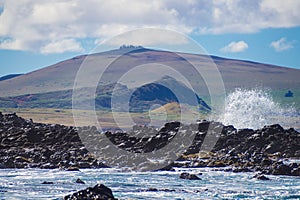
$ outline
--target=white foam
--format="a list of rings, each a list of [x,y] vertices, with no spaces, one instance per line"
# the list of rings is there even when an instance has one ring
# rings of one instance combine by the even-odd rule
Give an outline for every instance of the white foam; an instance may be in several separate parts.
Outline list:
[[[292,106],[284,107],[278,103],[273,100],[273,99],[267,90],[259,89],[258,88],[252,89],[244,89],[238,88],[227,96],[225,106],[225,111],[224,116],[220,120],[226,125],[232,125],[238,129],[247,128],[256,129],[261,128],[266,125],[279,124],[287,128],[292,126],[291,121],[291,117],[297,117],[298,115],[296,111]]]

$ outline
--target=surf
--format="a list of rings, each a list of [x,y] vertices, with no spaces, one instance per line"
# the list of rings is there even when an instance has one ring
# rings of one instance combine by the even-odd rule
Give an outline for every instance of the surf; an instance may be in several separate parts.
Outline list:
[[[241,88],[237,88],[227,95],[225,102],[225,108],[224,113],[220,121],[227,125],[232,125],[238,129],[247,128],[256,129],[261,128],[266,125],[279,124],[284,127],[288,128],[297,126],[297,118],[299,118],[299,114],[293,105],[283,105],[275,101],[270,94],[270,90],[258,88],[246,89]]]

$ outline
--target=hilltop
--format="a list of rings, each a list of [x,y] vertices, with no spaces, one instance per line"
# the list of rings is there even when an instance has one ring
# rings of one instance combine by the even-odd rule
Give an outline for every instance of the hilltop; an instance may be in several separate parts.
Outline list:
[[[213,56],[186,53],[172,52],[130,46],[122,48],[88,55],[81,55],[29,73],[17,76],[13,78],[0,81],[0,107],[4,113],[7,108],[24,116],[29,117],[41,122],[52,123],[58,121],[53,116],[60,117],[60,121],[67,125],[72,125],[74,121],[70,120],[71,112],[64,109],[71,109],[74,83],[78,70],[84,65],[88,65],[89,70],[85,71],[86,82],[79,90],[79,94],[84,97],[82,109],[91,109],[89,102],[94,101],[96,109],[101,111],[101,119],[110,126],[114,123],[112,118],[104,113],[111,110],[111,98],[113,91],[117,101],[116,107],[118,112],[127,111],[124,107],[124,98],[128,100],[130,112],[149,114],[161,113],[156,108],[160,107],[160,111],[167,109],[167,113],[174,115],[179,113],[177,102],[186,104],[183,109],[189,113],[194,113],[197,105],[203,114],[211,110],[210,94],[203,78],[196,75],[191,66],[187,63],[185,57],[200,66],[200,70],[206,72],[210,76],[213,72],[210,67],[215,63],[223,79],[226,92],[230,92],[237,88],[253,88],[257,87],[269,89],[275,101],[286,105],[291,103],[300,111],[300,70],[248,61],[230,59]],[[98,80],[100,75],[96,72],[106,67],[107,63],[111,63],[97,86],[95,95],[87,96],[87,91],[90,91],[90,81]],[[191,90],[183,79],[178,76],[165,75],[163,66],[170,66],[187,78],[192,87],[197,88],[197,92]],[[135,66],[144,66],[141,70],[127,82],[118,81],[121,77],[131,71]],[[149,119],[143,115],[139,120],[143,123]],[[294,94],[289,97],[284,97],[289,90]],[[196,101],[190,100],[192,95]],[[157,79],[156,74],[162,74]],[[147,113],[149,109],[155,110]],[[42,108],[46,112],[41,112]]]

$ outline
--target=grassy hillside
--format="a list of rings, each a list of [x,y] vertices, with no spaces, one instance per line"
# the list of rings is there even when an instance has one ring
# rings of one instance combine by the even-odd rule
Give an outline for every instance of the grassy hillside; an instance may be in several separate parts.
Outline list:
[[[151,106],[156,104],[163,105],[172,102],[179,102],[194,106],[198,105],[203,112],[209,112],[210,108],[201,98],[183,84],[170,77],[164,78],[153,83],[146,84],[138,88],[128,89],[125,85],[115,83],[97,86],[96,95],[91,95],[92,88],[83,88],[78,90],[77,93],[81,102],[81,107],[76,109],[94,109],[94,106],[91,106],[91,102],[95,102],[95,109],[105,111],[111,110],[111,99],[113,93],[115,99],[119,99],[114,105],[114,110],[123,111],[127,111],[124,107],[126,99],[129,101],[129,112],[143,112],[148,110]],[[56,91],[44,93],[29,94],[11,97],[0,97],[0,108],[48,108],[71,109],[72,107],[73,90],[69,89],[69,90]],[[172,91],[167,87],[175,88],[176,91]]]
[[[51,66],[6,80],[0,81],[0,111],[10,112],[13,111],[27,118],[33,118],[34,120],[49,123],[60,123],[68,125],[73,125],[71,112],[72,104],[72,91],[76,74],[81,65],[84,64],[88,66],[90,70],[83,70],[86,79],[81,88],[82,100],[95,99],[97,112],[104,126],[115,125],[110,112],[110,97],[116,82],[123,75],[135,66],[141,66],[151,63],[143,69],[141,73],[145,75],[138,74],[128,82],[123,82],[119,85],[116,94],[121,96],[130,94],[134,88],[143,87],[142,82],[155,83],[157,71],[163,65],[172,67],[186,77],[193,87],[197,89],[199,98],[210,107],[210,98],[206,84],[204,79],[195,74],[195,70],[188,64],[184,58],[191,60],[198,66],[200,71],[205,72],[209,80],[214,84],[212,65],[212,60],[216,65],[220,72],[224,82],[226,92],[230,93],[236,88],[240,87],[245,88],[263,88],[269,91],[274,100],[284,106],[292,105],[300,111],[300,70],[253,62],[202,55],[178,53],[146,49],[140,49],[124,54],[124,50],[117,50],[89,55],[84,55],[60,62]],[[156,102],[162,107],[153,109],[148,113],[134,111],[131,115],[135,116],[137,121],[144,123],[149,123],[149,115],[159,120],[163,119],[165,116],[163,111],[168,110],[168,119],[176,119],[178,111],[174,99],[162,98],[155,98],[163,101]],[[150,87],[143,90],[136,92],[136,101],[130,105],[138,109],[143,108],[150,108],[155,102],[147,101],[147,92]],[[99,76],[98,69],[103,69],[106,64],[114,61],[107,70],[97,89],[96,96],[86,96],[90,81],[98,80]],[[91,112],[83,107],[80,111],[83,116]],[[293,93],[293,97],[285,97],[284,95],[290,89]],[[174,87],[172,81],[164,85],[176,88],[180,88],[176,83]],[[82,120],[83,125],[88,125],[88,121],[83,117]],[[127,118],[121,111],[118,116]],[[190,92],[180,93],[188,97]],[[162,79],[165,75],[163,69],[161,72]],[[186,108],[188,114],[194,113]],[[175,77],[181,81],[180,77]]]
[[[215,72],[211,70],[212,60],[216,64],[222,76],[225,86],[227,92],[237,87],[255,87],[259,86],[268,87],[275,90],[281,90],[288,89],[295,90],[300,88],[300,70],[246,61],[221,58],[219,57],[179,53],[144,49],[133,51],[119,57],[124,51],[117,50],[85,56],[85,55],[76,57],[33,72],[16,77],[12,79],[6,80],[0,82],[0,97],[17,96],[28,94],[45,93],[56,91],[69,90],[73,88],[75,76],[82,63],[90,69],[85,71],[87,88],[91,80],[98,80],[99,76],[96,69],[103,68],[109,63],[114,61],[107,70],[105,76],[100,84],[107,84],[114,80],[118,80],[120,76],[126,73],[134,66],[138,66],[149,63],[153,63],[147,68],[143,69],[144,76],[136,76],[130,83],[126,83],[129,87],[138,83],[145,79],[151,79],[153,74],[153,69],[157,69],[160,67],[156,63],[171,66],[180,72],[189,79],[193,86],[198,87],[201,92],[200,96],[205,96],[207,93],[207,89],[203,80],[199,80],[199,76],[196,76],[192,68],[181,56],[193,61],[198,66],[200,66],[200,70],[207,73],[208,79],[210,78],[210,74]]]

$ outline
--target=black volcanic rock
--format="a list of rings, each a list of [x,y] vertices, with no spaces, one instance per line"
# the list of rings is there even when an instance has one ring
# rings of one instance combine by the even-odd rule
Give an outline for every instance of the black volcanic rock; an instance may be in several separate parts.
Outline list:
[[[208,156],[205,163],[199,161],[199,162],[194,163],[193,167],[197,166],[206,167],[204,166],[215,167],[233,166],[232,171],[237,172],[256,171],[260,171],[266,174],[300,176],[300,164],[298,163],[284,164],[281,160],[285,158],[299,158],[298,151],[300,147],[300,134],[293,129],[283,129],[280,125],[276,124],[275,125],[267,126],[261,129],[255,130],[247,129],[237,130],[229,126],[224,126],[222,131],[216,144],[212,150],[212,156]],[[194,153],[199,152],[201,146],[204,139],[205,135],[200,133],[196,135],[193,145],[187,150],[187,155]],[[204,127],[200,123],[199,127]]]
[[[181,179],[196,180],[201,180],[197,175],[184,172],[185,173],[181,173],[180,176]]]
[[[132,131],[138,132],[142,133],[145,132],[145,137],[140,137],[142,138],[131,136],[132,134],[130,130],[128,133],[120,132],[106,132],[105,135],[109,138],[112,143],[116,145],[120,148],[122,148],[128,151],[137,152],[135,153],[143,152],[145,153],[154,151],[155,150],[159,149],[165,146],[176,134],[181,125],[181,123],[177,122],[171,122],[167,123],[158,131],[151,130],[150,128],[145,129],[145,126],[135,126],[133,130]],[[156,134],[152,136],[151,137],[147,136],[152,131]]]
[[[70,195],[65,196],[63,199],[66,200],[81,200],[85,199],[102,200],[116,200],[116,197],[115,199],[111,189],[102,184],[98,184],[93,187],[89,187],[85,189],[74,193]]]
[[[86,183],[79,178],[74,182],[80,184],[84,184]]]
[[[191,146],[186,149],[185,156],[196,154],[200,151],[208,130],[215,132],[220,131],[220,133],[215,135],[217,142],[212,150],[211,155],[206,158],[206,162],[201,161],[196,156],[196,159],[192,159],[182,157],[178,159],[189,161],[189,164],[184,164],[174,163],[173,166],[178,167],[219,167],[232,166],[231,172],[243,172],[260,171],[266,174],[300,176],[300,164],[294,163],[291,165],[283,164],[280,160],[293,157],[299,157],[300,134],[293,129],[284,129],[278,124],[267,126],[261,129],[256,130],[248,129],[237,130],[232,126],[225,126],[216,122],[203,121],[197,124],[185,126],[178,122],[173,122],[165,124],[154,136],[139,138],[130,136],[128,133],[115,133],[107,132],[106,135],[114,144],[128,151],[139,152],[150,152],[165,146],[176,135],[179,128],[187,133],[193,130],[194,132],[197,128],[191,126],[198,126],[198,132],[197,133]],[[145,127],[135,127],[135,132],[144,131]]]
[[[46,184],[46,185],[50,184],[54,184],[54,182],[46,181],[45,181],[40,184]]]
[[[270,178],[266,177],[267,176],[260,174],[255,175],[253,178],[255,178],[259,180],[270,180]]]
[[[257,171],[266,174],[300,176],[300,164],[292,161],[284,160],[291,158],[300,158],[299,152],[300,146],[300,134],[293,129],[284,129],[278,124],[267,126],[257,130],[246,129],[238,130],[231,126],[225,126],[217,122],[202,121],[195,124],[185,125],[178,122],[171,122],[167,123],[159,130],[145,126],[135,126],[127,132],[106,132],[105,135],[113,144],[124,150],[139,153],[145,153],[154,151],[160,149],[166,145],[179,133],[185,137],[189,137],[191,132],[196,133],[193,142],[178,160],[187,162],[183,163],[175,162],[166,168],[171,169],[174,167],[217,167],[232,166],[227,170],[236,172]],[[77,131],[82,132],[100,134],[95,127],[81,127],[77,128],[58,125],[35,123],[31,120],[26,120],[17,116],[16,114],[4,114],[0,113],[0,168],[61,168],[71,170],[78,170],[81,168],[95,168],[106,167],[90,153],[82,143]],[[203,143],[209,129],[216,139],[216,144]],[[209,147],[209,145],[214,145],[210,152],[206,152],[203,158],[198,154],[202,147]],[[98,138],[89,138],[93,141]],[[89,137],[90,134],[85,134]]]
[[[66,126],[35,123],[30,120],[26,120],[17,116],[16,114],[9,114],[3,115],[1,112],[0,117],[0,168],[46,168],[50,169],[54,168],[77,169],[80,167],[86,168],[99,167],[106,167],[99,162],[86,150],[81,141],[75,128]]]

